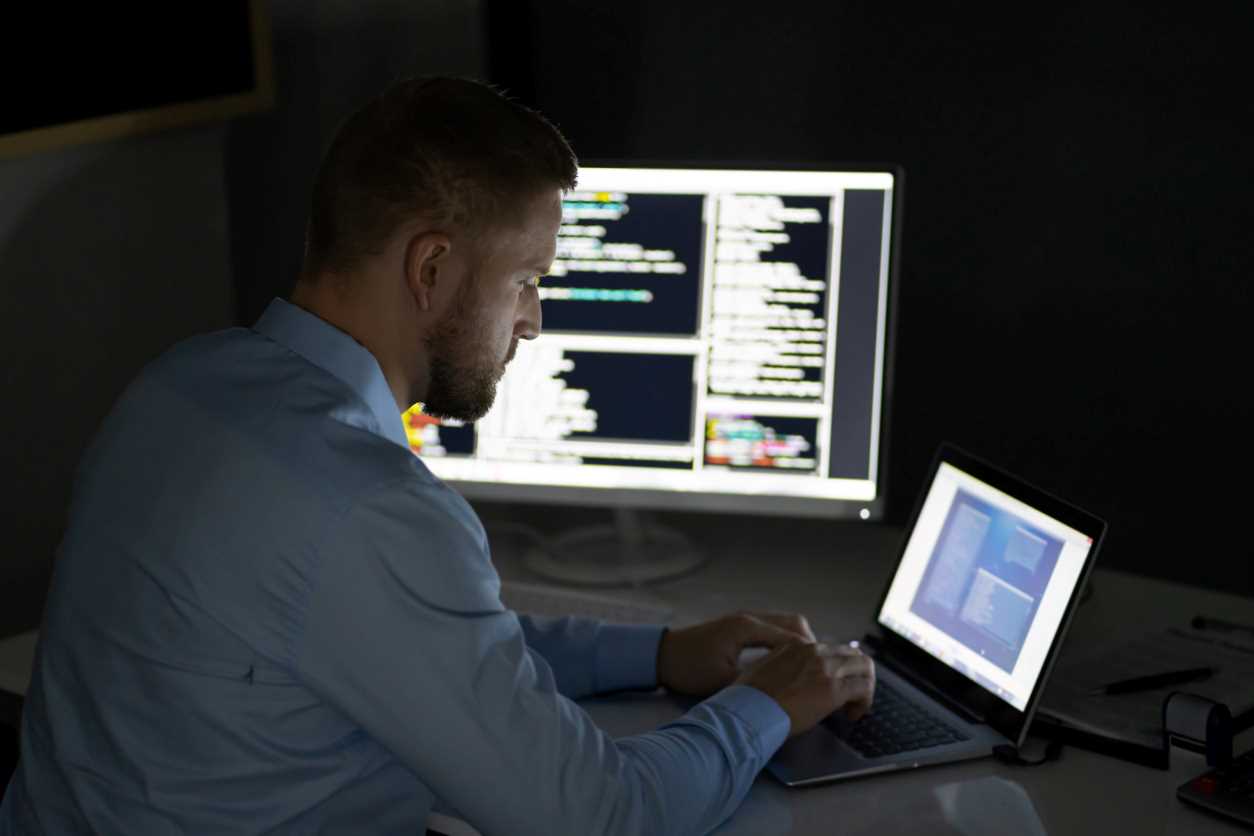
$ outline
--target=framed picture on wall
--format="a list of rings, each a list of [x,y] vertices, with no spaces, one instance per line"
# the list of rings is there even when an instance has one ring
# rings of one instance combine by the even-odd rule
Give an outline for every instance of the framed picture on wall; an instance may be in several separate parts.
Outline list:
[[[212,3],[182,4],[86,4],[80,5],[24,4],[20,11],[6,13],[6,31],[13,38],[4,58],[7,89],[12,93],[0,115],[0,158],[10,158],[68,146],[154,132],[199,123],[221,120],[268,109],[273,105],[275,93],[269,19],[264,0],[224,0]]]

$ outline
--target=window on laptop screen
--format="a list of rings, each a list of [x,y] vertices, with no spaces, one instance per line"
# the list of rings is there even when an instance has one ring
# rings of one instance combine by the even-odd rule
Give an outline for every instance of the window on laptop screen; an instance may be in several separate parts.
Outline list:
[[[1021,711],[1025,709],[1092,545],[1091,538],[943,461],[930,487],[879,615],[879,622]]]
[[[565,195],[556,262],[540,284],[544,331],[536,341],[521,341],[490,412],[472,427],[407,413],[411,444],[432,470],[471,498],[878,519],[883,516],[881,446],[887,371],[889,283],[898,173],[890,169],[860,171],[622,167],[583,167],[578,190]]]

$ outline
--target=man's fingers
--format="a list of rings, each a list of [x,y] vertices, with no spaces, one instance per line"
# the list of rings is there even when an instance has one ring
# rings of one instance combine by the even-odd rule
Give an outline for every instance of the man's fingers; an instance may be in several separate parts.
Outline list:
[[[832,658],[847,658],[864,657],[863,653],[854,643],[844,644],[821,642],[818,646],[822,655]]]
[[[840,655],[831,658],[834,666],[833,676],[838,679],[861,678],[874,678],[874,663],[870,658],[863,655]]]
[[[843,710],[849,719],[856,722],[869,712],[872,704],[872,697],[859,697],[846,703]]]
[[[800,642],[812,643],[816,640],[804,616],[778,613],[742,613],[732,618],[737,619],[739,634],[738,639],[742,645],[754,645],[772,647]]]
[[[874,663],[869,657],[861,656],[855,657],[851,656],[832,660],[836,667],[832,674],[845,696],[844,711],[849,718],[856,721],[866,714],[873,704],[876,681]]]
[[[754,618],[750,616],[744,616],[739,618],[734,635],[736,643],[740,648],[753,647],[763,647],[775,649],[790,645],[803,643],[803,639],[796,634]]]
[[[754,612],[748,614],[753,617],[799,636],[807,642],[815,642],[816,638],[806,618],[800,614],[788,613],[776,613]]]

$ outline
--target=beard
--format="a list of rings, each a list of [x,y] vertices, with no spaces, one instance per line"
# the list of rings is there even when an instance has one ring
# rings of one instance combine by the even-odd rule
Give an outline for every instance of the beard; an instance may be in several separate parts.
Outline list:
[[[423,412],[435,418],[450,418],[469,423],[476,421],[486,414],[494,402],[498,383],[504,373],[504,363],[493,354],[491,345],[485,338],[490,332],[488,325],[473,314],[471,305],[455,304],[446,317],[426,339],[430,362],[428,388],[423,404]],[[503,362],[511,360],[516,346],[514,342]]]

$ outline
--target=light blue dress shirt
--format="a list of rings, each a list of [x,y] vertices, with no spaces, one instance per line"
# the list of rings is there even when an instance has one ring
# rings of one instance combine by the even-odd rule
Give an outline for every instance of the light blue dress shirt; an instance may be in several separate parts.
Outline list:
[[[0,809],[0,834],[420,834],[432,808],[455,812],[485,834],[694,834],[710,830],[732,813],[789,730],[787,715],[756,688],[731,686],[655,732],[612,740],[571,700],[605,690],[653,687],[661,627],[614,626],[582,619],[535,620],[504,609],[483,528],[470,507],[409,452],[398,407],[373,356],[346,334],[297,307],[276,299],[253,329],[233,329],[185,341],[148,366],[120,398],[80,465],[23,717],[21,761]]]

